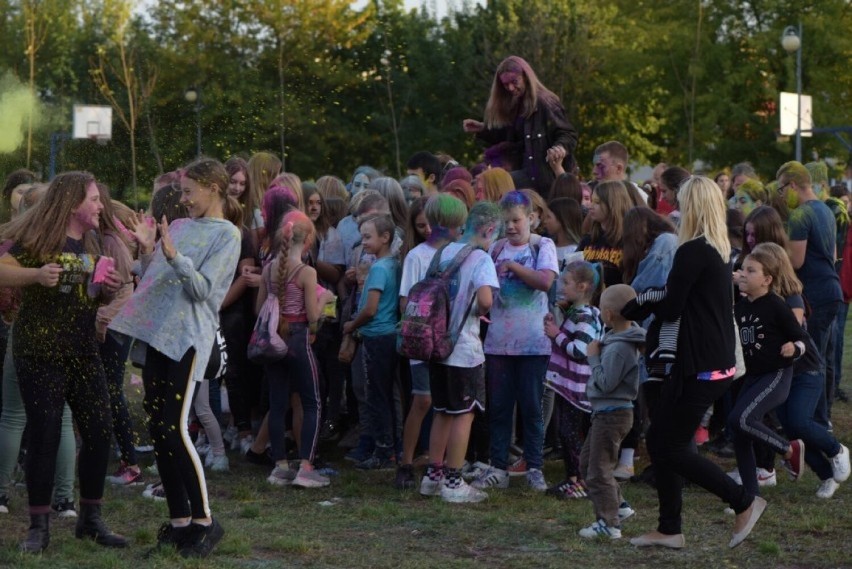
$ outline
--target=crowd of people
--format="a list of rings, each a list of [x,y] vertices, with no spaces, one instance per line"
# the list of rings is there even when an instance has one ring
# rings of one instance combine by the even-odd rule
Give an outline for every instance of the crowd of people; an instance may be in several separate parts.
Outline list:
[[[5,330],[0,448],[0,513],[9,513],[8,491],[23,439],[30,526],[20,549],[37,553],[49,546],[51,513],[77,518],[76,535],[109,547],[125,547],[128,541],[105,526],[101,512],[105,484],[138,485],[149,475],[141,466],[124,389],[126,363],[141,368],[147,424],[160,481],[148,484],[144,495],[167,501],[169,516],[157,533],[157,548],[174,548],[186,557],[206,557],[226,531],[212,513],[204,470],[229,471],[228,449],[264,470],[270,485],[309,488],[329,487],[336,472],[324,459],[333,443],[343,447],[356,470],[388,470],[388,485],[456,503],[478,503],[521,476],[532,489],[562,500],[589,498],[592,522],[578,531],[582,538],[621,538],[623,522],[635,513],[618,482],[643,479],[656,486],[659,500],[658,528],[630,540],[634,545],[682,548],[682,487],[685,479],[722,498],[734,516],[730,548],[745,540],[767,506],[759,488],[777,483],[775,454],[795,481],[808,465],[820,480],[815,496],[829,500],[850,474],[849,450],[832,434],[831,407],[840,390],[843,335],[852,277],[843,275],[850,187],[829,187],[825,164],[784,163],[766,185],[745,162],[712,178],[661,163],[642,187],[627,180],[628,150],[615,140],[596,148],[589,182],[581,178],[576,133],[559,101],[522,58],[512,56],[498,66],[482,121],[466,119],[461,128],[485,144],[484,161],[467,169],[448,156],[424,151],[411,155],[402,181],[363,165],[346,182],[330,174],[305,183],[267,151],[226,161],[202,158],[156,179],[148,213],[134,213],[86,172],[65,172],[43,185],[24,169],[9,176],[3,192],[14,217],[0,228],[0,304]],[[726,474],[698,445],[737,458],[737,469]],[[543,466],[548,458],[562,458],[564,478],[548,485]],[[651,465],[637,477],[633,460],[644,436]],[[113,437],[121,457],[118,472],[106,476]],[[79,464],[79,515],[74,496],[74,464]],[[76,455],[75,426],[82,443]]]

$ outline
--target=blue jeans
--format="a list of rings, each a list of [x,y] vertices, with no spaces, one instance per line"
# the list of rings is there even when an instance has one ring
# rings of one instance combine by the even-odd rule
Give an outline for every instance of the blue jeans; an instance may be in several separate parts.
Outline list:
[[[490,452],[492,466],[504,470],[508,467],[508,454],[511,440],[514,409],[516,402],[523,421],[523,437],[524,455],[528,468],[542,469],[543,457],[544,428],[541,410],[544,385],[544,377],[550,356],[516,356],[486,355],[486,375],[488,399],[487,403],[491,440]]]
[[[841,446],[824,425],[815,420],[814,414],[819,402],[822,398],[825,383],[822,375],[818,372],[808,372],[793,376],[789,394],[785,402],[776,409],[776,414],[788,437],[792,439],[801,438],[805,443],[805,461],[823,482],[833,475],[831,465],[825,456],[834,457],[839,451]]]
[[[834,380],[835,392],[840,385],[842,378],[842,364],[844,349],[844,336],[849,308],[849,304],[841,302],[838,306],[838,310],[835,322],[834,363]]]
[[[299,444],[300,459],[314,463],[320,428],[321,404],[319,370],[314,352],[308,341],[307,324],[290,323],[290,335],[287,339],[288,353],[284,359],[264,367],[268,379],[269,395],[269,429],[272,458],[277,461],[286,459],[285,438],[285,419],[289,407],[291,393],[295,392],[299,394],[303,410],[303,421]]]
[[[833,389],[834,381],[833,377],[835,336],[834,325],[837,313],[839,301],[816,306],[812,306],[812,311],[807,321],[807,328],[822,359],[821,372],[825,382],[822,395],[816,410],[816,420],[826,426],[829,425],[830,414],[829,395],[833,395]]]
[[[390,458],[394,454],[395,412],[393,388],[397,376],[398,358],[396,350],[396,333],[370,337],[362,335],[362,342],[359,349],[362,353],[361,369],[365,382],[368,434],[372,436],[376,445],[375,454],[384,458]]]

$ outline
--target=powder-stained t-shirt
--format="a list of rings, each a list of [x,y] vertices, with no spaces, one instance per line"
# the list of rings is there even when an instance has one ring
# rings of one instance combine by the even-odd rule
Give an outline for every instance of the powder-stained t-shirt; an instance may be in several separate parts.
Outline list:
[[[559,271],[555,245],[551,239],[542,237],[539,244],[537,257],[529,243],[515,247],[507,242],[495,261],[500,289],[494,300],[490,314],[491,321],[486,338],[484,348],[486,354],[499,355],[549,355],[551,351],[550,339],[544,334],[543,319],[548,310],[548,292],[534,289],[523,282],[519,276],[510,271],[500,271],[501,265],[509,261],[514,261],[531,270],[549,270],[555,274]]]
[[[836,245],[836,225],[834,216],[829,207],[819,200],[811,200],[790,211],[788,230],[791,241],[807,241],[804,263],[796,272],[803,285],[803,294],[812,307],[839,301],[842,297],[839,278],[834,268],[834,260]]]
[[[68,358],[80,354],[93,354],[98,352],[95,327],[101,285],[92,283],[91,279],[98,256],[86,253],[83,241],[68,238],[59,256],[47,260],[34,258],[18,244],[13,245],[9,252],[23,268],[39,268],[48,263],[57,263],[63,267],[56,287],[50,287],[34,284],[22,288],[22,301],[15,325],[13,350],[16,356],[35,357]]]
[[[444,365],[465,368],[471,368],[481,365],[485,360],[482,343],[479,335],[480,329],[479,317],[475,306],[470,306],[474,296],[481,287],[490,286],[495,293],[499,284],[494,263],[487,253],[477,249],[470,253],[449,281],[449,294],[451,299],[451,311],[449,324],[451,333],[461,330],[453,350],[449,357],[441,362]],[[442,253],[439,268],[444,270],[459,252],[465,247],[465,243],[454,243],[447,246]],[[463,326],[461,320],[466,317]]]

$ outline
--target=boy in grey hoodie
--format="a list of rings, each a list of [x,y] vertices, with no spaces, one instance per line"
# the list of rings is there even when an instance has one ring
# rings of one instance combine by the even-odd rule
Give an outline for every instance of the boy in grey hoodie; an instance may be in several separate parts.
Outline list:
[[[601,341],[588,344],[587,353],[592,372],[586,386],[586,394],[592,408],[591,426],[580,455],[580,470],[595,510],[596,522],[578,532],[581,537],[591,538],[600,536],[616,539],[621,537],[621,521],[635,513],[626,501],[622,500],[620,488],[612,473],[618,462],[619,446],[631,428],[633,421],[633,401],[637,396],[639,381],[639,356],[645,340],[645,331],[635,323],[621,316],[621,311],[628,302],[637,296],[631,286],[619,284],[607,288],[601,296],[600,305],[602,320],[609,329]]]

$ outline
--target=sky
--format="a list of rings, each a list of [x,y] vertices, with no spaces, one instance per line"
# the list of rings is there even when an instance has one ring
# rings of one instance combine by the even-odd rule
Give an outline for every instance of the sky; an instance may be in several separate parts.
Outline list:
[[[417,9],[424,5],[430,13],[437,13],[438,20],[446,15],[449,9],[460,10],[467,4],[471,6],[478,5],[485,5],[487,0],[404,0],[404,5],[406,10]],[[367,4],[369,0],[357,0],[351,3],[355,8],[359,8]]]

